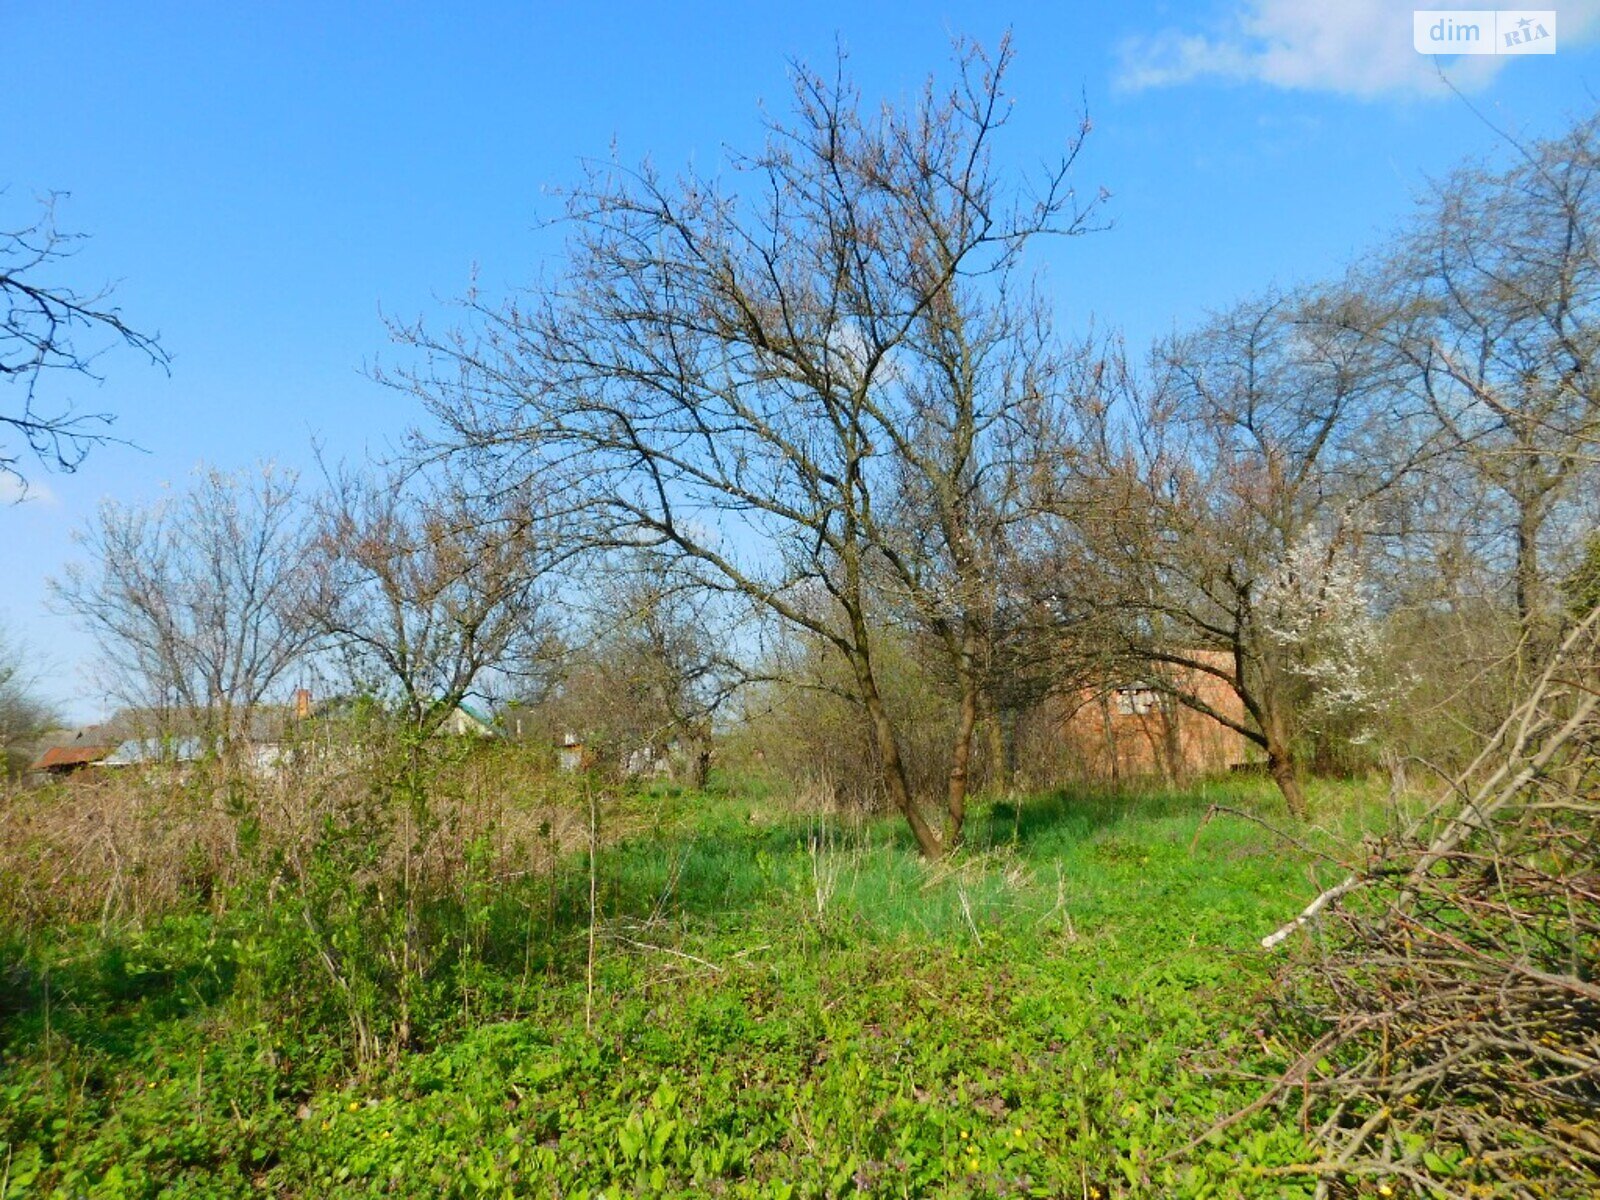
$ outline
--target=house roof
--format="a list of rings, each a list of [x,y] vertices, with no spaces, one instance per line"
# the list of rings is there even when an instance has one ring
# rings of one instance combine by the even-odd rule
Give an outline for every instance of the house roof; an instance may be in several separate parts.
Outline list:
[[[107,766],[131,766],[178,762],[194,762],[204,757],[205,747],[203,740],[197,737],[165,738],[141,738],[124,741],[102,762]]]
[[[446,722],[446,726],[456,733],[474,733],[493,738],[500,736],[500,730],[495,726],[492,717],[464,701],[457,704]]]
[[[482,725],[489,727],[493,722],[491,717],[475,706],[465,701],[462,701],[456,705],[457,709]]]
[[[29,768],[35,771],[61,769],[92,764],[111,754],[115,747],[108,745],[63,745],[49,747]]]
[[[198,736],[217,729],[217,715],[200,710],[176,709],[167,711],[125,710],[114,718],[113,725],[120,731],[115,740],[119,742],[130,738],[145,740],[163,732],[169,737],[183,738]],[[238,709],[233,714],[234,732],[245,741],[260,743],[280,742],[289,739],[297,722],[294,708],[290,705],[263,703],[248,710]]]

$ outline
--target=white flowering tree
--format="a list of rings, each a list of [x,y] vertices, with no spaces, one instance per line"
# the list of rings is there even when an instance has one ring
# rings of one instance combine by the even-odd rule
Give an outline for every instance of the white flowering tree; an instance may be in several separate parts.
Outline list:
[[[1282,677],[1282,686],[1294,692],[1294,735],[1371,737],[1372,720],[1393,700],[1396,686],[1379,671],[1383,650],[1381,628],[1373,616],[1361,566],[1348,546],[1311,529],[1292,544],[1261,590],[1255,612],[1263,633],[1263,653]]]
[[[1330,725],[1374,703],[1377,631],[1367,618],[1364,588],[1345,536],[1321,537],[1308,530],[1348,531],[1408,468],[1370,453],[1375,433],[1403,421],[1370,343],[1326,319],[1318,295],[1272,294],[1221,314],[1192,335],[1164,341],[1142,367],[1114,350],[1084,384],[1085,449],[1072,463],[1081,472],[1064,593],[1080,597],[1084,620],[1118,657],[1136,662],[1173,700],[1234,730],[1260,753],[1292,812],[1305,813],[1298,746],[1309,722]]]

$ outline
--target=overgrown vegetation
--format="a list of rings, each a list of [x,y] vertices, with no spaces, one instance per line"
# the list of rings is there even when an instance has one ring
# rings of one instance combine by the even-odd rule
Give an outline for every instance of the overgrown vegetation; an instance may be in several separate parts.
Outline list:
[[[1059,338],[1025,256],[1039,239],[1089,233],[1107,196],[1074,184],[1090,124],[1081,116],[1034,180],[1007,168],[1010,42],[989,53],[966,39],[911,103],[870,106],[845,71],[794,68],[792,109],[716,178],[596,165],[566,195],[566,242],[544,285],[502,300],[471,293],[455,330],[396,325],[402,360],[382,378],[426,412],[400,463],[326,467],[320,492],[281,472],[211,473],[156,507],[102,506],[54,595],[95,634],[124,718],[116,747],[70,737],[40,769],[86,774],[6,794],[0,812],[0,946],[4,947],[0,1196],[283,1194],[1338,1196],[1580,1196],[1598,1167],[1596,655],[1600,116],[1443,179],[1403,229],[1349,277],[1248,299],[1139,353],[1110,338]],[[0,645],[0,750],[42,732],[28,677]],[[68,467],[97,437],[75,422],[1,421]],[[66,314],[165,362],[156,346],[84,301]],[[1406,774],[1456,781],[1416,820]],[[88,366],[58,339],[41,365]],[[1165,792],[1105,786],[1162,773]]]
[[[980,810],[968,852],[931,868],[919,863],[898,823],[815,811],[753,786],[598,795],[600,831],[591,915],[585,797],[531,786],[467,826],[436,815],[434,832],[406,831],[403,807],[355,811],[313,803],[293,831],[253,812],[217,821],[239,831],[242,869],[202,884],[197,877],[129,907],[159,863],[148,856],[117,896],[99,863],[56,892],[57,910],[8,898],[0,1084],[0,1195],[513,1195],[1284,1195],[1272,1170],[1309,1155],[1299,1124],[1267,1114],[1199,1150],[1188,1143],[1256,1088],[1246,1076],[1282,1065],[1284,1049],[1253,1008],[1274,987],[1253,942],[1305,885],[1305,864],[1252,822],[1201,819],[1211,803],[1274,810],[1262,783],[1229,783],[1178,793],[1053,795]],[[58,796],[9,799],[4,841],[59,861],[69,837],[33,822]],[[1321,814],[1351,821],[1380,794],[1349,786],[1314,789]],[[553,846],[549,859],[507,856],[517,837]],[[440,792],[468,795],[471,771],[458,762]]]
[[[1320,1197],[1360,1179],[1393,1181],[1413,1195],[1533,1197],[1589,1191],[1600,1174],[1600,988],[1595,984],[1600,958],[1600,612],[1572,632],[1494,739],[1428,813],[1391,842],[1374,846],[1369,863],[1339,886],[1331,915],[1321,923],[1316,947],[1290,972],[1304,1053],[1285,1079],[1313,1100],[1326,1155],[1318,1168]]]

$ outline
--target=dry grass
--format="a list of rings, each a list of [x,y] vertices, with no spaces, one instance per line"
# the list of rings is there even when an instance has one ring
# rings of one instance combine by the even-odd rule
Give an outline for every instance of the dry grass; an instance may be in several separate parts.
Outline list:
[[[308,754],[273,774],[223,771],[213,764],[184,772],[124,770],[0,792],[0,923],[18,931],[76,922],[141,922],[168,912],[226,905],[232,888],[265,868],[297,875],[329,830],[368,838],[378,851],[364,869],[375,876],[404,877],[423,892],[450,890],[467,870],[501,879],[543,871],[587,840],[587,811],[577,783],[554,777],[511,747],[437,757],[425,763],[427,804],[415,804],[406,788],[382,784],[395,772],[376,749],[353,749],[337,754]]]

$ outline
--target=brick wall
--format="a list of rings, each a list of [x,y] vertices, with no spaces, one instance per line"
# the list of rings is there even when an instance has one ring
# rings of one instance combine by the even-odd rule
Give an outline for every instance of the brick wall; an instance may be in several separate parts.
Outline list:
[[[1050,703],[1051,723],[1061,736],[1062,765],[1083,778],[1111,781],[1149,776],[1176,778],[1223,772],[1249,759],[1249,744],[1241,735],[1217,721],[1186,706],[1161,691],[1153,671],[1143,678],[1108,679],[1104,684],[1054,698]],[[1243,720],[1243,706],[1225,682],[1201,671],[1162,666],[1165,681],[1197,697],[1231,719]],[[1226,656],[1207,653],[1207,660],[1225,666]]]

